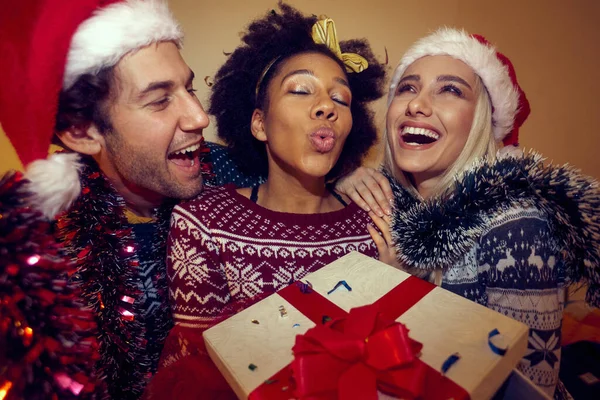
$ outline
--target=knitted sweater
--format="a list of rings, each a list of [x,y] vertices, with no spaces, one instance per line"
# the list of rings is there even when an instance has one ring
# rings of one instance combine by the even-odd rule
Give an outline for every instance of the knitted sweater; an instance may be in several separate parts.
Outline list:
[[[590,284],[587,300],[598,307],[600,301],[600,218],[597,211],[600,204],[600,194],[597,183],[567,167],[548,167],[543,165],[539,156],[532,155],[521,158],[509,158],[495,162],[478,164],[457,181],[455,190],[445,197],[420,201],[400,185],[394,185],[395,209],[392,224],[392,233],[401,261],[418,271],[442,270],[442,287],[529,325],[530,330],[527,352],[518,367],[535,383],[551,396],[558,382],[562,314],[564,302],[564,285],[583,279]]]
[[[267,177],[251,172],[242,170],[235,160],[231,158],[229,147],[213,142],[204,142],[210,151],[204,158],[204,162],[210,163],[212,170],[212,175],[206,181],[207,184],[214,186],[223,186],[231,183],[240,188],[251,187],[264,182]]]
[[[236,192],[232,184],[225,187],[214,188],[208,187],[199,197],[175,207],[171,219],[171,229],[168,241],[167,273],[170,284],[169,291],[175,322],[183,327],[206,328],[224,317],[237,311],[236,306],[272,293],[352,251],[357,251],[377,258],[376,248],[367,230],[367,225],[370,221],[369,215],[353,203],[338,211],[320,214],[295,214],[270,211],[256,204]]]

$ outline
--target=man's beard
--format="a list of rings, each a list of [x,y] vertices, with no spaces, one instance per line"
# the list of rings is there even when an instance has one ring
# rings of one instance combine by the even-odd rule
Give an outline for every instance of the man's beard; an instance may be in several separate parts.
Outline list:
[[[175,180],[169,173],[167,161],[163,159],[159,160],[148,156],[142,149],[135,149],[123,141],[119,133],[114,131],[107,134],[106,139],[108,157],[116,171],[120,176],[123,183],[127,185],[130,190],[141,195],[147,194],[150,198],[159,196],[177,199],[187,199],[195,197],[201,192],[203,184],[202,175],[198,176],[196,184],[183,184]]]

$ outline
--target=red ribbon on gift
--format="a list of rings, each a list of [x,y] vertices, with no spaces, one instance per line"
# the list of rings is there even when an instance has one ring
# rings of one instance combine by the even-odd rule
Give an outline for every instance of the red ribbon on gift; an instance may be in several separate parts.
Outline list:
[[[424,364],[415,362],[423,344],[409,338],[407,328],[402,324],[384,319],[375,304],[351,309],[347,318],[314,327],[302,335],[297,336],[294,348],[295,358],[291,365],[296,384],[296,394],[301,398],[316,398],[323,399],[336,398],[344,400],[360,399],[369,400],[377,400],[377,389],[385,393],[403,398],[416,398],[421,395],[425,374]]]
[[[398,397],[410,399],[469,399],[468,392],[416,357],[423,345],[408,337],[408,331],[405,326],[394,321],[436,286],[415,277],[409,277],[371,305],[352,309],[349,314],[315,291],[304,293],[295,285],[290,285],[277,293],[284,298],[317,325],[302,335],[297,336],[294,348],[295,358],[291,364],[285,367],[249,395],[250,400],[287,400],[293,392],[301,399],[321,400],[336,399],[377,399],[377,390]],[[333,319],[326,324],[322,325],[323,315]]]

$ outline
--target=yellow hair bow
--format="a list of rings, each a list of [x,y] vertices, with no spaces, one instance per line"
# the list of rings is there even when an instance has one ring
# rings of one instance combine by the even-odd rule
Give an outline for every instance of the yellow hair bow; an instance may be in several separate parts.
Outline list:
[[[333,20],[329,18],[321,18],[312,26],[312,37],[315,43],[325,45],[344,63],[347,72],[352,72],[359,73],[368,68],[368,61],[363,57],[354,53],[342,53],[337,37],[335,25]]]

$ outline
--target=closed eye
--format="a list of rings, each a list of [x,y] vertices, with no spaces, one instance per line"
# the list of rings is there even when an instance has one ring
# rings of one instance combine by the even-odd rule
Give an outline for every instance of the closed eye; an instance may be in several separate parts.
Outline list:
[[[457,86],[450,84],[446,84],[448,85],[444,85],[440,90],[440,93],[450,93],[457,96],[458,97],[463,97],[463,93],[461,89],[460,90]]]
[[[349,106],[349,103],[346,101],[342,99],[333,97],[332,100],[337,103],[347,107]]]
[[[159,109],[163,109],[166,108],[171,99],[167,96],[160,99],[149,104],[147,105],[153,108]]]

